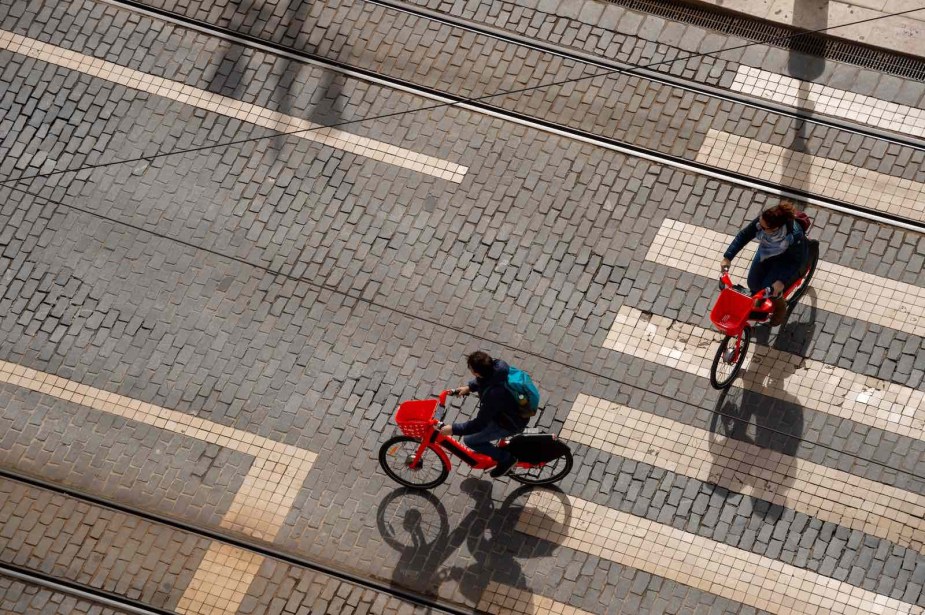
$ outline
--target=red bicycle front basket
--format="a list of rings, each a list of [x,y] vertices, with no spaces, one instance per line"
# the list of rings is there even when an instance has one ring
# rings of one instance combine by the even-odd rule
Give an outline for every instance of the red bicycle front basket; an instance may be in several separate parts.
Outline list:
[[[395,419],[403,434],[413,437],[421,438],[431,432],[434,413],[440,402],[434,398],[426,400],[413,400],[400,403]]]
[[[721,292],[710,314],[711,322],[721,331],[729,335],[736,335],[742,330],[753,308],[753,300],[751,296],[741,293],[731,288],[725,288]]]

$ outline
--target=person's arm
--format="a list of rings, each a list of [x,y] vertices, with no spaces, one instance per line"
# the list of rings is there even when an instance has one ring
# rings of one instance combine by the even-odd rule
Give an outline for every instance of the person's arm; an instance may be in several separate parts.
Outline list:
[[[757,236],[757,226],[758,220],[757,218],[741,229],[729,245],[723,256],[725,261],[732,261],[741,250],[752,240]]]
[[[474,419],[465,422],[457,423],[450,425],[445,425],[440,429],[440,433],[446,436],[459,435],[465,435],[469,433],[474,433],[482,428],[469,431],[459,431],[455,428],[460,425],[466,429],[471,428],[470,424],[478,420],[478,414]],[[453,389],[453,395],[466,396],[472,393],[479,393],[478,381],[473,378],[467,385]]]
[[[452,424],[452,434],[462,436],[467,435],[481,431],[493,420],[498,411],[496,404],[490,403],[481,403],[479,411],[472,420]]]

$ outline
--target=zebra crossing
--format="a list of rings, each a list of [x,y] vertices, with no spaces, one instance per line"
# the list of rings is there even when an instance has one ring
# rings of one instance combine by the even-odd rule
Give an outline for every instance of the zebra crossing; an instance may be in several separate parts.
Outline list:
[[[564,439],[647,464],[776,504],[879,537],[915,550],[925,555],[925,496],[890,486],[695,427],[586,395],[580,395],[573,404],[561,433]]]
[[[560,434],[564,439],[607,454],[640,463],[789,509],[925,556],[925,494],[907,490],[583,393],[574,400]],[[919,593],[886,595],[869,586],[752,551],[581,498],[569,496],[571,510],[565,515],[555,497],[537,490],[531,497],[518,522],[517,531],[581,552],[668,579],[769,613],[795,613],[924,614]],[[754,345],[735,387],[842,419],[848,425],[864,425],[909,438],[925,440],[925,392],[782,351]],[[925,335],[925,288],[887,279],[822,261],[813,282],[816,308],[915,335]],[[676,321],[626,305],[619,309],[602,345],[609,350],[706,379],[720,335],[709,329]],[[716,263],[731,236],[675,220],[664,220],[646,256],[659,265],[714,278]],[[508,600],[509,608],[491,612],[524,614],[535,612],[536,601]],[[734,274],[743,277],[752,255],[746,251],[737,261]],[[583,612],[560,604],[555,612]]]
[[[688,532],[577,498],[571,498],[571,512],[568,518],[554,518],[545,513],[554,504],[555,496],[543,491],[535,491],[530,497],[517,526],[519,531],[579,551],[677,581],[715,595],[766,611],[785,614],[848,613],[869,615],[887,613],[922,614],[925,609],[788,564]]]
[[[925,392],[770,348],[753,345],[743,366],[743,375],[732,385],[781,400],[794,400],[804,407],[858,423],[919,439],[925,438]],[[624,306],[619,311],[604,344],[607,348],[705,378],[709,375],[710,366],[721,337],[719,333]]]
[[[823,252],[812,282],[816,305],[820,309],[920,336],[925,336],[925,288],[884,278],[825,261]],[[731,241],[732,236],[711,229],[667,218],[660,226],[646,256],[646,260],[704,277],[717,277],[719,259]],[[747,245],[733,262],[731,272],[732,279],[744,281],[756,249],[755,245]]]

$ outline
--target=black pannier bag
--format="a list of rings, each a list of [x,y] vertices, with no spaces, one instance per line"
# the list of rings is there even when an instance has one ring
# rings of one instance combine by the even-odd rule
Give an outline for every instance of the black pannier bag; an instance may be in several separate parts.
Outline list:
[[[553,435],[549,434],[519,434],[511,438],[506,449],[520,461],[528,463],[542,463],[550,461],[563,455],[570,449]]]

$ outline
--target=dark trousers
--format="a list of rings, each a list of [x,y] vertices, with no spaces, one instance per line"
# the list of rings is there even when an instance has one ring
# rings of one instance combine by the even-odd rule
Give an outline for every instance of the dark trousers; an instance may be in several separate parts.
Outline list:
[[[764,288],[772,286],[774,282],[781,281],[785,288],[791,284],[799,277],[800,271],[808,259],[808,241],[803,242],[779,255],[760,261],[757,254],[751,266],[747,282],[750,292],[753,294]]]
[[[490,457],[500,464],[508,461],[513,457],[510,453],[494,445],[494,442],[506,437],[519,433],[521,429],[503,427],[495,423],[490,423],[486,428],[478,432],[464,436],[463,440],[466,446],[479,453],[484,454]]]

